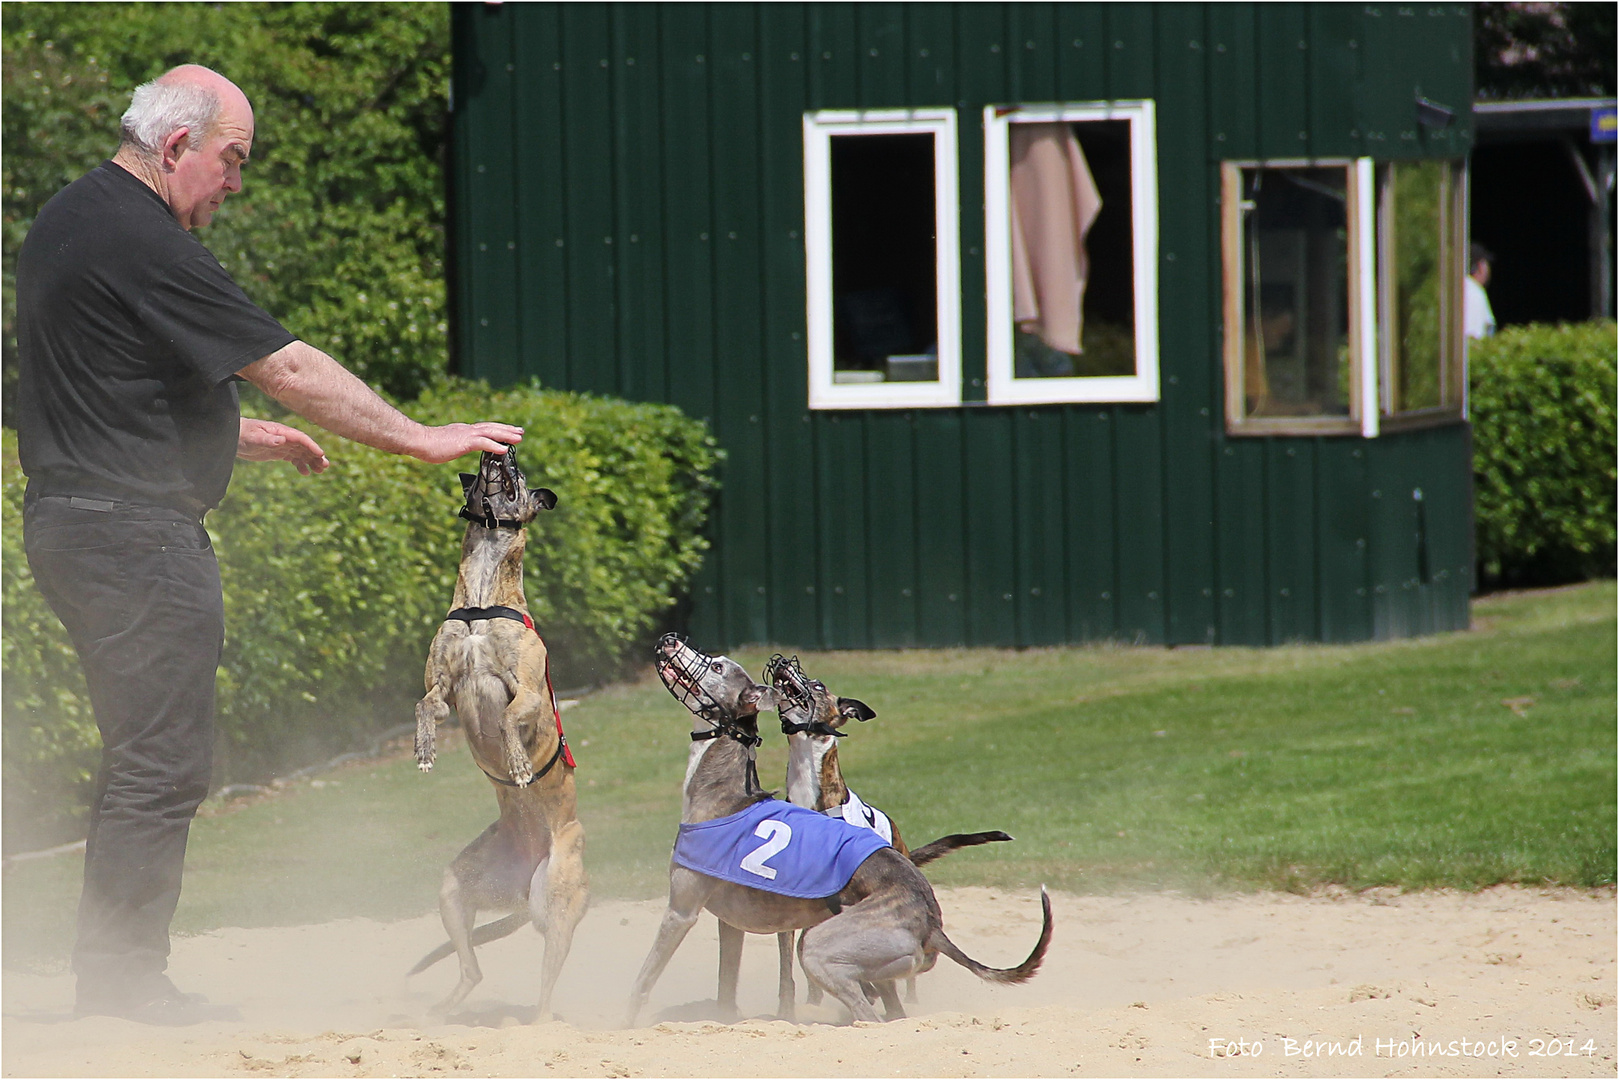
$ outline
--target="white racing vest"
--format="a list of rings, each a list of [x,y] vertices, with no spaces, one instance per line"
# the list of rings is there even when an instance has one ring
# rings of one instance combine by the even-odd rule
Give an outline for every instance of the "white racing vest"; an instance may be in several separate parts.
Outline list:
[[[825,814],[831,817],[840,818],[849,824],[873,831],[892,847],[893,843],[893,824],[885,813],[864,803],[851,789],[847,793],[847,800],[843,805],[826,809]]]

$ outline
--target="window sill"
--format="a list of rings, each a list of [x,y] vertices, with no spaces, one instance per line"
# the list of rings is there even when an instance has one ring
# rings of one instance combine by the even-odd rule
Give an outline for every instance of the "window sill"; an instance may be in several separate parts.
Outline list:
[[[1226,435],[1234,437],[1350,435],[1358,437],[1362,435],[1360,420],[1346,417],[1299,417],[1227,419]]]
[[[1459,406],[1452,406],[1419,410],[1393,415],[1384,415],[1379,420],[1380,433],[1412,430],[1446,425],[1461,422],[1465,418]]]

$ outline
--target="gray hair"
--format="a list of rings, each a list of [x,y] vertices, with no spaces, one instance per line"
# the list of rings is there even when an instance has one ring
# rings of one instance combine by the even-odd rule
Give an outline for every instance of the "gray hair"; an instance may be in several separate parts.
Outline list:
[[[146,156],[160,155],[165,138],[180,128],[187,128],[186,149],[195,150],[215,125],[222,111],[222,103],[217,91],[190,83],[153,80],[137,87],[133,92],[131,103],[121,119],[121,145],[132,147]]]

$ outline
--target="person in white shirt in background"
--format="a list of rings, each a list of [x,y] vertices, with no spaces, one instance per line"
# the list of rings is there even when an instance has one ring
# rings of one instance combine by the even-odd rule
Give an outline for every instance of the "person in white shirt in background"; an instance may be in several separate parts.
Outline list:
[[[1484,246],[1475,242],[1469,245],[1469,270],[1464,282],[1464,333],[1466,338],[1481,338],[1493,335],[1496,330],[1496,320],[1485,287],[1489,284],[1493,255]]]

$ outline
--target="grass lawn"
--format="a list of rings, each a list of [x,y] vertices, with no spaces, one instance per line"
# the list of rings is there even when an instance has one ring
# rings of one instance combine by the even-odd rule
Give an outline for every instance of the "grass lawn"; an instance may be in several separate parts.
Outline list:
[[[1497,596],[1475,603],[1473,631],[1391,643],[1249,649],[1101,647],[800,654],[806,669],[839,693],[863,699],[880,714],[841,744],[845,776],[864,799],[889,811],[913,846],[948,832],[1003,828],[1018,840],[961,853],[928,868],[936,884],[1048,885],[1078,891],[1147,887],[1307,889],[1319,885],[1477,888],[1502,881],[1598,886],[1615,882],[1615,586],[1607,582],[1541,593]],[[352,916],[405,917],[433,910],[441,868],[494,817],[494,797],[459,743],[451,740],[432,775],[419,775],[408,756],[340,769],[267,800],[209,813],[195,824],[177,929],[300,923]],[[579,763],[580,809],[595,894],[654,898],[663,892],[687,749],[687,715],[650,676],[593,694],[565,716]],[[59,964],[69,942],[80,860],[70,856],[15,865],[4,879],[5,962]],[[784,740],[767,724],[759,771],[769,784],[784,775]],[[757,672],[768,650],[745,650],[736,657]]]

